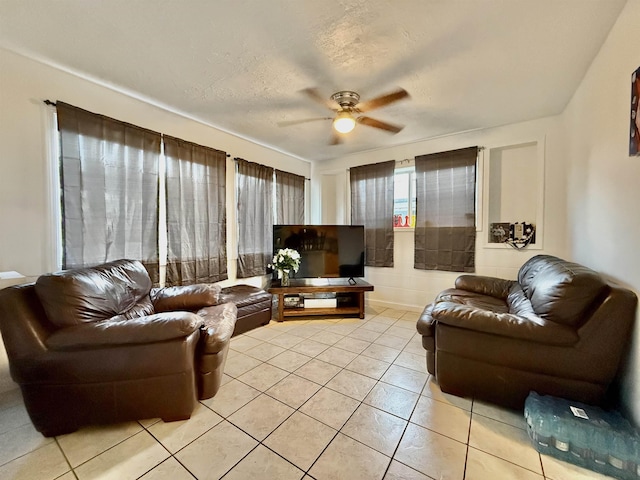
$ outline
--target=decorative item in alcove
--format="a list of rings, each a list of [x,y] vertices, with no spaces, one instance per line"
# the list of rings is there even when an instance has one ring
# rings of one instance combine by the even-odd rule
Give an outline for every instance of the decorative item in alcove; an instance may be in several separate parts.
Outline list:
[[[281,286],[290,286],[290,276],[291,270],[298,272],[300,264],[300,255],[298,251],[288,248],[283,249],[279,249],[274,256],[271,264],[267,265],[277,271],[278,278],[281,280]]]
[[[509,233],[511,225],[510,223],[490,223],[490,236],[489,243],[504,243],[509,237]]]
[[[631,97],[630,120],[630,131],[629,154],[631,156],[640,156],[640,67],[632,73]]]

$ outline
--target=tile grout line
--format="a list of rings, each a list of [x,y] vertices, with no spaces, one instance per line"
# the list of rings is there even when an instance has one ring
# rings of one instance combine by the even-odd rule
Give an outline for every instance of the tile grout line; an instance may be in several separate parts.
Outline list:
[[[66,453],[64,451],[58,440],[58,439],[57,435],[56,437],[55,435],[54,440],[57,446],[64,458],[71,471],[76,479],[78,478],[75,472],[74,468],[71,464]],[[65,474],[62,475],[66,475],[66,472]]]
[[[237,425],[236,425],[227,418],[229,417],[223,417],[223,421],[225,420],[248,435],[252,438],[259,442],[256,446],[252,449],[226,472],[221,478],[223,478],[227,475],[243,460],[260,445],[264,446],[266,448],[298,469],[303,471],[303,476],[309,475],[311,478],[310,471],[318,460],[326,450],[329,446],[341,432],[342,429],[348,422],[353,416],[360,406],[364,404],[364,399],[359,401],[358,406],[354,410],[349,417],[342,425],[339,429],[334,429],[336,432],[331,439],[316,458],[309,468],[306,471],[301,469],[296,465],[289,460],[284,457],[277,452],[274,451],[266,445],[263,442],[271,436],[277,429],[289,419],[297,412],[310,418],[321,423],[326,426],[333,429],[331,426],[327,425],[323,422],[309,416],[300,410],[315,394],[315,393],[304,402],[298,407],[294,409],[294,411],[288,416],[277,426],[261,441],[257,439],[247,432],[245,431]],[[329,362],[325,362],[337,367],[341,369],[329,379],[325,383],[324,385],[315,382],[299,375],[295,375],[316,384],[320,386],[319,392],[322,388],[326,388],[339,394],[344,395],[344,393],[334,390],[326,386],[330,381],[342,372],[346,370],[350,372],[359,374],[365,376],[365,377],[374,379],[374,378],[361,374],[358,372],[353,372],[345,368],[352,362],[350,362],[343,367],[338,366]],[[308,363],[313,359],[316,359],[317,355],[309,358],[311,359],[305,363],[292,372],[290,372],[274,365],[270,364],[269,365],[273,366],[282,370],[287,371],[288,375],[283,378],[270,387],[263,391],[260,391],[261,394],[264,394],[275,400],[284,404],[292,408],[291,406],[267,393],[268,390],[290,376],[295,374],[295,370],[296,371],[301,368]],[[358,443],[379,453],[384,455],[383,453],[355,439],[343,433],[347,437]],[[278,354],[271,358],[266,360],[256,359],[268,364],[269,360],[274,357],[291,350],[292,347],[284,350]],[[375,378],[376,382],[370,390],[367,393],[366,397],[375,386],[379,383],[385,383],[380,381],[380,379],[376,379]],[[386,473],[394,457],[389,457],[390,459],[384,474],[386,475]],[[234,413],[238,411],[249,403],[254,400],[250,400],[249,402],[233,412],[230,416]],[[240,380],[236,377],[235,379],[244,384],[250,387],[255,388],[251,385],[245,383]],[[312,337],[307,337],[302,339],[298,344],[305,340],[310,340]],[[262,340],[262,342],[267,343],[274,345],[273,343],[269,342],[269,340]],[[385,372],[386,373],[393,363],[390,363]],[[327,349],[335,345],[335,344],[327,346]],[[407,425],[405,425],[405,431],[409,423],[407,419]],[[342,337],[345,338],[349,335],[348,334]],[[259,347],[261,345],[257,345],[253,348]],[[324,351],[319,353],[319,355],[327,350],[325,349]],[[417,402],[414,406],[414,410],[416,408]],[[347,395],[346,396],[350,398],[354,398]],[[276,338],[277,337],[271,337],[271,339]],[[366,342],[372,344],[374,342]],[[211,410],[217,413],[212,408]],[[361,351],[358,356],[362,354]],[[259,366],[253,367],[255,368],[260,367]],[[352,360],[353,362],[357,357]],[[377,409],[383,412],[383,410]],[[251,355],[246,354],[250,357]],[[350,338],[355,338],[354,336]],[[337,343],[341,340],[337,340],[339,341],[335,343]],[[365,341],[364,339],[360,341]],[[317,343],[322,343],[321,341]],[[340,348],[339,346],[335,348]],[[254,356],[250,358],[255,358]],[[377,407],[369,406],[375,408]],[[385,375],[384,374],[380,378]],[[396,446],[396,450],[397,448],[398,446]],[[403,433],[404,436],[404,430]],[[395,455],[395,449],[394,452]],[[344,350],[347,351],[349,350]],[[300,352],[295,352],[298,353]],[[323,360],[318,360],[321,361]],[[244,372],[247,373],[249,372]],[[426,385],[426,380],[425,383]],[[257,398],[259,397],[254,397]]]
[[[252,449],[227,471],[223,476],[227,475],[243,460],[260,445],[262,445],[289,463],[293,465],[297,468],[303,470],[299,467],[281,455],[271,449],[266,445],[263,442],[296,412],[311,399],[313,395],[308,399],[301,405],[297,408],[270,432],[265,439],[261,441],[254,437],[248,432],[247,432],[227,418],[242,408],[252,401],[253,399],[248,402],[235,411],[231,414],[226,417],[220,416],[223,420],[207,430],[177,451],[175,452],[177,453],[185,448],[192,443],[196,441],[212,429],[219,425],[222,421],[226,421],[243,432],[248,435],[259,443]],[[365,376],[365,377],[376,380],[376,384],[368,391],[367,395],[378,383],[382,383],[387,385],[391,385],[404,390],[413,393],[417,393],[394,385],[383,382],[379,379],[375,379],[374,377],[370,377],[366,375],[351,371],[346,368],[351,362],[344,367],[337,366],[339,365],[330,364],[337,367],[341,369],[334,375],[323,385],[312,381],[314,383],[316,383],[316,385],[320,385],[320,389],[318,391],[323,388],[326,388],[330,390],[339,394],[344,395],[344,393],[336,391],[326,385],[330,382],[330,381],[342,372],[346,370],[350,372]],[[332,438],[327,445],[313,463],[311,467],[304,473],[308,475],[308,472],[328,447],[331,443],[337,436],[340,433],[342,433],[341,430],[344,426],[355,413],[360,406],[364,404],[371,407],[381,411],[405,420],[398,416],[380,409],[376,407],[364,403],[364,399],[360,400],[354,399],[360,402],[359,404],[349,417],[343,424],[339,430],[336,430],[336,434]],[[156,442],[160,443],[165,450],[169,453],[170,457],[172,457],[186,469],[192,475],[194,474],[174,456],[176,455],[172,453],[148,430],[148,428],[142,425],[141,425],[145,431],[149,433]],[[388,456],[382,452],[380,452],[374,448],[367,445],[355,439],[344,433],[342,434],[358,443],[379,453],[383,455]],[[274,384],[275,385],[285,379],[294,374],[296,371],[290,372],[274,365],[268,364],[274,367],[287,372],[287,376],[284,377],[280,380]],[[263,391],[259,390],[260,394],[264,394],[277,401],[284,404],[291,408],[293,408],[287,404],[267,393],[268,389]],[[250,387],[255,389],[255,387],[243,382],[236,377],[232,377],[236,380]],[[216,411],[199,401],[204,407],[219,415]],[[256,359],[262,362],[261,364],[268,363],[268,360]],[[385,371],[385,374],[391,366],[395,364],[392,363],[391,362]],[[394,457],[390,457],[389,465],[387,467],[387,471],[393,458]],[[333,429],[333,427],[327,425],[323,422],[319,421],[319,422]],[[117,444],[104,451],[109,450],[119,444]],[[286,349],[282,352],[280,354],[290,350],[291,349]],[[407,425],[405,426],[405,430],[410,422],[407,420]],[[124,441],[136,435],[135,434],[122,441]],[[312,417],[308,417],[313,419],[317,421],[319,420]],[[304,415],[309,416],[303,412],[299,412]],[[162,463],[168,459],[166,459],[161,462],[158,465]],[[268,344],[268,340],[266,340],[261,343],[267,342]],[[415,406],[414,404],[414,411],[417,404],[417,401]],[[299,369],[305,365],[303,365],[297,368]],[[353,399],[354,398],[347,395],[346,396]],[[315,357],[310,357],[310,359],[317,358]],[[310,380],[303,377],[300,378],[305,378],[305,380]],[[157,466],[156,464],[151,470]],[[358,356],[362,354],[363,353],[359,353]],[[273,385],[270,387],[268,388],[273,388]],[[366,358],[372,358],[371,356]],[[261,365],[257,365],[255,368]],[[402,350],[399,352],[402,353]],[[382,378],[383,374],[380,378]],[[367,342],[370,343],[372,342]],[[335,347],[338,348],[340,347]],[[254,358],[256,357],[251,357]],[[428,380],[428,375],[427,378]],[[426,385],[426,380],[425,383]],[[123,442],[118,442],[121,443]],[[398,444],[399,445],[400,441]],[[394,453],[395,455],[395,450]],[[94,458],[96,457],[91,457]],[[75,471],[74,474],[75,476]]]
[[[425,391],[425,386],[432,376],[427,373],[425,381],[419,393],[397,385],[391,384],[382,380],[392,366],[401,367],[405,369],[420,373],[425,373],[407,366],[395,363],[403,353],[417,355],[419,354],[407,350],[416,335],[415,333],[408,339],[394,335],[392,333],[386,334],[389,328],[398,327],[409,331],[410,329],[398,326],[397,323],[400,319],[396,317],[396,323],[389,324],[387,330],[380,332],[364,328],[365,324],[371,321],[375,322],[375,316],[374,316],[358,327],[345,334],[341,333],[334,333],[342,338],[333,344],[328,345],[321,342],[317,342],[326,347],[324,351],[313,356],[292,350],[296,346],[305,341],[314,341],[312,337],[316,335],[317,333],[312,334],[311,336],[301,337],[299,342],[289,347],[284,347],[271,342],[279,336],[285,334],[296,336],[295,333],[291,333],[284,331],[276,335],[272,336],[267,340],[257,337],[247,335],[247,337],[260,343],[247,350],[264,345],[276,346],[283,349],[281,352],[266,360],[253,357],[244,351],[232,350],[237,354],[242,354],[247,356],[260,362],[255,368],[265,364],[282,371],[287,372],[285,376],[269,387],[265,389],[255,389],[259,392],[258,396],[264,395],[293,409],[293,411],[276,426],[270,432],[262,441],[260,441],[228,419],[232,415],[243,408],[257,397],[255,397],[226,416],[219,415],[213,408],[199,401],[201,405],[219,416],[220,421],[182,447],[174,454],[169,451],[160,440],[153,435],[148,427],[154,426],[156,422],[147,427],[139,422],[138,423],[143,429],[104,450],[78,466],[84,465],[89,461],[106,452],[144,431],[148,433],[153,440],[158,443],[168,452],[169,456],[147,471],[142,476],[151,471],[169,459],[174,458],[189,474],[195,478],[195,475],[183,464],[177,459],[176,454],[199,439],[208,432],[225,421],[237,428],[251,438],[258,442],[255,446],[248,451],[244,456],[225,472],[223,476],[227,476],[231,472],[249,455],[257,449],[261,445],[274,454],[299,470],[305,474],[311,476],[309,472],[322,456],[327,449],[340,433],[353,441],[389,458],[389,462],[386,467],[383,476],[387,474],[409,425],[413,424],[425,429],[446,437],[452,438],[415,423],[410,420],[416,409],[421,397],[425,397],[436,402],[453,406],[462,410],[466,410],[465,409],[438,399],[423,394]],[[286,458],[279,454],[263,443],[278,429],[297,412],[309,417],[336,431],[327,444],[316,458],[309,468],[305,471]],[[393,416],[406,422],[399,440],[394,449],[393,454],[389,456],[375,448],[370,446],[341,431],[353,417],[358,410],[364,405]],[[358,403],[356,407],[338,429],[336,429],[327,424],[308,415],[300,410],[306,404],[320,391],[324,388],[357,401]],[[389,385],[407,392],[416,394],[418,398],[411,411],[406,419],[376,406],[365,403],[367,396],[379,385]],[[340,369],[323,384],[322,384],[295,373],[313,359],[323,362],[325,361],[316,358],[332,346],[346,352],[357,353],[356,357],[343,366],[329,362],[325,362]],[[293,375],[302,378],[319,386],[319,389],[296,408],[277,398],[267,391],[279,383]],[[378,358],[362,353],[373,344],[381,347],[390,348],[399,352],[391,362],[383,361],[388,364],[383,373],[378,377],[352,370],[348,368],[350,364],[359,358],[374,359]],[[345,371],[362,376],[375,381],[373,385],[367,392],[361,400],[327,386],[334,378]],[[280,367],[269,363],[274,358],[287,352],[292,352],[309,357],[309,360],[292,371]],[[475,416],[486,418],[517,428],[509,423],[489,416],[474,412],[475,400],[472,398],[472,404],[466,447],[464,467],[464,475],[466,478],[466,473],[468,458],[470,450],[470,436],[473,418]],[[347,338],[367,343],[368,347],[359,352],[347,350],[347,347],[335,345]],[[384,335],[392,336],[403,340],[404,344],[401,348],[394,347],[374,342],[379,338]],[[372,341],[363,339],[351,335],[359,329],[370,331],[378,334],[378,337]],[[71,465],[56,436],[54,439],[74,477],[78,478],[74,469]],[[231,380],[236,380],[240,383],[254,389],[256,388],[238,378],[252,370],[251,369],[235,378],[227,374]],[[318,328],[319,333],[327,331],[338,322],[324,325],[322,329]],[[538,453],[538,457],[540,464],[543,477],[544,475],[544,469],[541,456]],[[397,460],[395,461],[415,471],[416,469]],[[526,468],[516,463],[507,462],[521,468]],[[311,321],[308,321],[298,327],[309,325]],[[485,453],[499,459],[504,460],[499,457],[483,451]],[[33,450],[24,454],[26,455],[36,450]],[[531,471],[538,475],[536,471]],[[351,323],[344,323],[346,325]]]
[[[347,370],[346,367],[352,362],[350,362],[346,365],[343,367],[337,366],[339,365],[332,364],[329,362],[325,362],[330,364],[339,368],[341,369],[334,375],[324,383],[326,384],[322,385],[312,381],[317,384],[315,385],[320,385],[320,389],[318,390],[319,392],[322,388],[326,388],[336,393],[347,396],[348,397],[353,399],[353,398],[348,395],[345,395],[344,393],[334,390],[329,387],[327,387],[327,384],[334,378],[342,372],[346,370],[350,372],[365,376],[365,377],[370,378],[376,380],[376,382],[372,387],[372,388],[368,390],[367,395],[361,400],[354,399],[359,402],[358,406],[354,409],[350,416],[345,421],[340,428],[341,429],[335,429],[329,425],[328,425],[321,421],[316,419],[313,417],[311,417],[300,410],[303,406],[311,400],[315,394],[315,393],[312,395],[304,402],[297,408],[285,419],[276,427],[261,441],[260,440],[258,445],[262,445],[277,455],[293,465],[297,468],[301,470],[298,466],[294,464],[290,461],[281,455],[271,449],[266,445],[263,442],[268,438],[285,422],[290,418],[292,417],[294,413],[299,412],[299,413],[308,417],[326,426],[335,430],[336,430],[336,432],[331,439],[316,458],[311,465],[306,471],[302,471],[306,475],[312,476],[308,473],[313,467],[318,460],[326,450],[329,446],[335,439],[338,435],[338,434],[342,433],[342,429],[348,422],[353,416],[360,406],[364,404],[364,400],[366,397],[371,391],[378,383],[385,383],[377,379],[361,374],[357,372],[352,372],[351,370]],[[355,439],[344,433],[342,434],[356,442],[381,454],[386,456],[388,456],[383,453]],[[298,369],[303,367],[305,365],[302,365],[292,372],[288,372],[288,375],[274,384],[275,385],[276,385],[283,380],[288,377],[295,374],[295,373]],[[273,397],[267,393],[268,389],[264,391],[261,391],[261,393],[266,395],[273,399],[282,403],[292,408],[291,406],[274,397]],[[242,431],[250,436],[255,439],[256,438],[252,436],[247,432],[243,430],[238,426],[232,423],[231,421],[227,420],[230,423],[238,428]],[[228,475],[239,462],[238,462],[230,469],[223,475]],[[390,464],[393,459],[392,457],[387,457],[390,458],[389,463],[386,470],[385,470],[385,474],[388,469]],[[385,373],[386,373],[391,366],[392,364],[391,362],[385,371]],[[383,412],[385,411],[383,410],[378,409],[375,407],[365,404],[366,405],[376,409],[381,411]],[[238,408],[234,413],[235,413],[245,406]],[[300,377],[306,379],[304,380],[308,380],[311,381],[311,380],[305,378],[305,377]],[[265,339],[265,342],[269,343],[269,341]],[[331,348],[332,344],[326,348]],[[362,354],[361,352],[357,354],[359,356]],[[316,355],[315,357],[311,357],[311,359],[313,359],[317,357]],[[269,361],[267,360],[262,363],[266,363]],[[245,383],[240,380],[238,380],[242,383]],[[256,446],[251,451],[255,450]],[[373,343],[371,342],[366,342],[371,344]],[[352,361],[356,359],[357,357],[355,357]],[[407,426],[408,424],[409,423],[407,419]],[[311,337],[307,337],[308,340]],[[257,348],[260,345],[256,345]],[[288,349],[284,351],[287,351],[291,349]],[[319,355],[323,352],[321,352],[317,355]],[[250,385],[252,388],[256,388]],[[268,388],[270,388],[274,387],[272,386]],[[246,458],[246,454],[244,458],[242,459]],[[273,337],[271,338],[275,338],[277,337]],[[339,348],[341,347],[337,347],[335,348]],[[258,366],[254,367],[257,368]],[[306,361],[305,366],[307,362]],[[350,337],[353,338],[355,337]],[[360,340],[363,341],[365,340]],[[347,351],[349,350],[344,350]],[[280,352],[283,353],[285,352]],[[323,360],[318,360],[321,361]],[[280,367],[275,367],[278,368]],[[295,375],[298,376],[300,375]],[[414,407],[415,409],[415,404]],[[406,425],[405,428],[406,430]]]
[[[419,396],[414,405],[406,421],[407,422],[404,428],[397,445],[396,446],[392,455],[391,454],[391,459],[384,473],[383,478],[387,475],[388,471],[390,468],[393,461],[404,436],[408,428],[410,423],[410,419],[415,411],[420,398],[420,393]],[[396,461],[402,464],[413,470],[417,471],[417,470],[397,460]],[[425,385],[428,380],[428,376],[426,381],[425,379]]]
[[[470,437],[468,447],[503,461],[537,475],[545,478],[541,455],[540,453],[536,451],[541,468],[542,474],[539,473],[529,468],[519,464],[507,459],[486,451],[478,447],[470,445]],[[472,421],[473,419],[473,415],[477,415],[484,418],[495,421],[514,428],[519,428],[496,419],[472,412]],[[474,401],[475,404],[475,398]],[[533,446],[530,447],[533,448]]]
[[[303,478],[305,475],[309,475],[308,471],[310,470],[317,459],[321,456],[324,451],[337,435],[341,431],[336,429],[306,414],[299,409],[308,402],[315,394],[313,395],[297,408],[273,429],[263,440],[259,440],[243,429],[239,426],[233,423],[232,421],[228,420],[228,417],[223,417],[223,421],[227,421],[235,427],[242,431],[244,433],[248,435],[259,443],[253,448],[226,472],[224,474],[221,478],[223,478],[227,475],[243,460],[253,451],[261,445],[269,450],[292,465],[299,470],[303,471]],[[323,424],[324,425],[337,431],[336,432],[329,442],[325,447],[320,454],[312,464],[306,471],[301,468],[288,459],[272,449],[267,445],[263,443],[276,431],[276,430],[296,413],[297,412]],[[259,393],[264,394],[277,401],[286,405],[291,408],[294,408],[270,395],[266,391],[262,391]],[[229,415],[230,416],[238,411],[252,401],[253,399]],[[290,371],[289,374],[278,382],[276,384],[294,374]],[[333,376],[334,377],[344,370],[343,368]],[[321,385],[321,389],[325,387],[325,385]],[[331,379],[326,382],[328,383]],[[250,386],[252,385],[244,384]]]
[[[463,480],[466,480],[467,474],[467,468],[469,455],[470,443],[471,438],[470,438],[473,421],[473,409],[475,402],[475,398],[471,398],[471,409],[469,417],[469,425],[467,433],[467,440],[466,445],[464,465],[463,476]]]

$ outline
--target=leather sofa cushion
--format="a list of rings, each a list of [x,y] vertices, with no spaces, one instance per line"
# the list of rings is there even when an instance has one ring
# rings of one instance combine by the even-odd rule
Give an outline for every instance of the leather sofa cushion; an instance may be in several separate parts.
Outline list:
[[[153,307],[148,297],[152,284],[146,269],[139,261],[119,260],[95,267],[70,270],[39,276],[35,286],[36,292],[50,321],[58,327],[64,327],[104,320],[120,315],[126,318],[132,318],[153,313]]]
[[[203,324],[203,320],[197,315],[187,312],[175,312],[171,313],[163,313],[140,317],[135,319],[126,319],[119,317],[97,322],[85,323],[66,328],[59,329],[47,338],[46,343],[48,347],[54,350],[81,350],[89,348],[154,343],[189,336]]]
[[[576,327],[585,319],[587,309],[592,305],[605,290],[607,286],[603,278],[592,270],[581,265],[565,261],[553,256],[543,255],[537,255],[524,264],[519,271],[518,280],[526,297],[530,300],[535,313],[545,319],[561,324]]]
[[[462,275],[456,278],[455,285],[456,289],[464,290],[502,299],[506,299],[512,286],[515,282],[513,280],[509,280],[493,277],[474,275]]]
[[[453,288],[442,290],[433,303],[447,302],[465,305],[498,313],[506,313],[510,310],[505,300],[504,299],[491,296],[455,288]]]
[[[179,311],[194,311],[201,308],[218,304],[221,288],[219,285],[209,284],[195,284],[184,286],[176,286],[154,289],[151,292],[151,299],[156,312]]]
[[[431,314],[437,322],[462,329],[509,338],[550,345],[575,345],[579,339],[577,333],[573,328],[542,319],[534,314],[525,316],[506,313],[497,313],[468,306],[445,302],[435,304]]]
[[[231,302],[235,304],[239,310],[238,315],[240,317],[246,315],[245,310],[252,313],[264,309],[264,303],[271,305],[272,299],[272,295],[264,290],[250,285],[240,284],[221,289],[221,302]]]

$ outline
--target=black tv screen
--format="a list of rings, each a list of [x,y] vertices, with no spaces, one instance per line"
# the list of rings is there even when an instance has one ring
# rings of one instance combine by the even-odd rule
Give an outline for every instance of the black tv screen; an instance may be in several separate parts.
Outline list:
[[[273,225],[273,254],[282,248],[291,248],[297,250],[301,256],[300,269],[295,275],[291,272],[293,278],[315,278],[322,277],[329,278],[344,277],[348,278],[364,276],[364,229],[362,225],[357,226],[339,225]]]

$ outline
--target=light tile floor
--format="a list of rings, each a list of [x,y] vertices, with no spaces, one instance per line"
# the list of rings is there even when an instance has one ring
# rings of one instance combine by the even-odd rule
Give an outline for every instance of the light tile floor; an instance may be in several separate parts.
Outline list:
[[[369,308],[365,319],[308,319],[273,323],[232,339],[223,385],[215,397],[201,402],[188,421],[167,423],[154,419],[109,426],[88,427],[74,433],[54,438],[44,438],[32,427],[18,390],[0,396],[0,479],[48,480],[97,479],[260,479],[297,480],[364,479],[407,480],[430,479],[477,480],[501,479],[548,480],[601,479],[605,477],[537,453],[528,440],[521,412],[508,411],[482,402],[444,394],[426,372],[425,353],[415,327],[418,313]]]

